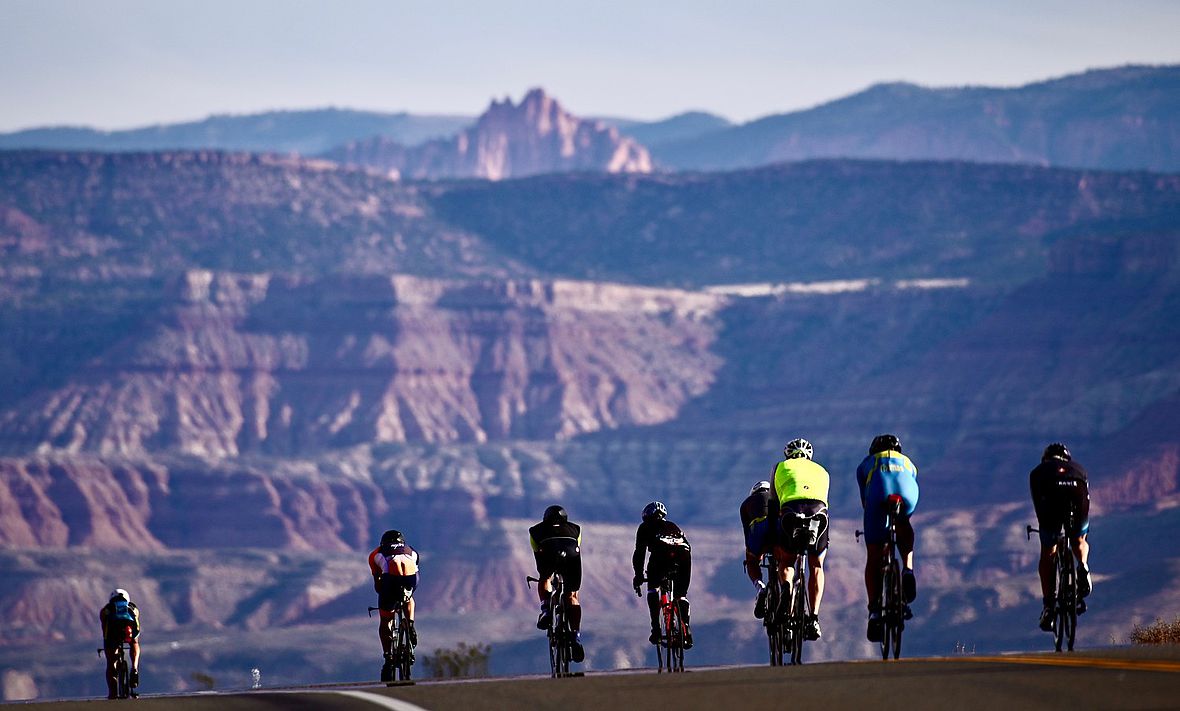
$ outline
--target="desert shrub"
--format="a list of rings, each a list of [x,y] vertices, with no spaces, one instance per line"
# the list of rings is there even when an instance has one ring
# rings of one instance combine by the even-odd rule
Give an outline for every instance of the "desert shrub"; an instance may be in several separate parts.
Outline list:
[[[1168,622],[1157,618],[1155,622],[1148,625],[1135,625],[1130,636],[1130,641],[1135,644],[1145,645],[1152,644],[1180,644],[1180,615],[1175,620]]]
[[[427,677],[436,678],[450,678],[483,677],[488,675],[488,662],[490,645],[470,645],[460,642],[456,647],[448,649],[441,648],[423,658],[422,662]]]

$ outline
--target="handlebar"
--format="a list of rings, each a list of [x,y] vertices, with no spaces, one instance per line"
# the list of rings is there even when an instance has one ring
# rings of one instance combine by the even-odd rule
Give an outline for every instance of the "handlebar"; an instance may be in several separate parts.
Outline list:
[[[855,538],[859,543],[860,539],[864,536],[864,531],[860,530],[855,530]]]
[[[644,577],[639,577],[639,584],[632,585],[637,597],[642,597],[641,587],[642,583],[647,582],[647,579]]]
[[[1031,540],[1031,536],[1034,532],[1039,534],[1039,530],[1034,528],[1030,525],[1026,525],[1026,540]]]

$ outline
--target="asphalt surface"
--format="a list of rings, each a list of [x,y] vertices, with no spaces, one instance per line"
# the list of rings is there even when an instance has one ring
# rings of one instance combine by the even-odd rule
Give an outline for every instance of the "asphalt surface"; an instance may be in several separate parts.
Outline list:
[[[622,711],[636,708],[671,709],[783,708],[788,706],[824,710],[952,709],[958,711],[981,709],[1180,709],[1180,647],[1097,650],[1089,653],[968,656],[891,661],[837,662],[788,667],[735,667],[689,670],[682,674],[658,674],[651,670],[598,673],[566,679],[522,678],[451,682],[425,682],[407,686],[363,685],[174,696],[145,697],[133,702],[140,711],[175,708],[184,711],[239,711],[324,709],[328,711],[427,710],[526,709],[573,711],[587,709]],[[118,704],[104,700],[36,703],[35,709],[78,709],[80,704]]]

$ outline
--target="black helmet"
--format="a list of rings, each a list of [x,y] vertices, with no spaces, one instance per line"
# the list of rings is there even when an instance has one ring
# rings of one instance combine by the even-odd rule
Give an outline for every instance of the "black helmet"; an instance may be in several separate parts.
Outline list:
[[[387,530],[381,537],[380,545],[382,549],[387,551],[395,546],[404,544],[405,540],[403,534],[397,530]]]
[[[1044,450],[1042,457],[1042,462],[1054,458],[1066,461],[1071,461],[1071,454],[1065,445],[1059,442],[1055,442],[1048,445]]]
[[[564,523],[568,521],[568,516],[566,510],[562,507],[558,505],[550,505],[545,511],[542,518],[543,523],[553,524]]]
[[[903,451],[899,440],[894,434],[882,434],[875,437],[872,441],[869,447],[869,455],[891,450],[899,452]]]
[[[645,506],[642,512],[642,520],[649,521],[658,519],[662,520],[667,518],[667,508],[662,502],[654,501]]]

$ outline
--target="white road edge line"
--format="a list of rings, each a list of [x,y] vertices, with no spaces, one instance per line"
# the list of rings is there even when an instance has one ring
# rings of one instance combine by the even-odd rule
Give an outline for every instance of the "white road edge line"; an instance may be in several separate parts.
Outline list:
[[[390,697],[363,691],[334,691],[329,693],[333,693],[354,698],[372,703],[392,711],[427,711],[427,709],[406,701]]]

